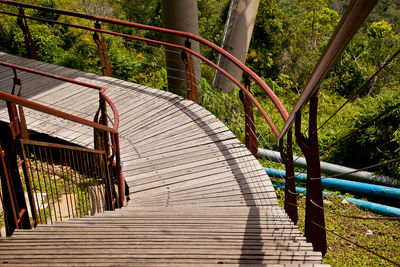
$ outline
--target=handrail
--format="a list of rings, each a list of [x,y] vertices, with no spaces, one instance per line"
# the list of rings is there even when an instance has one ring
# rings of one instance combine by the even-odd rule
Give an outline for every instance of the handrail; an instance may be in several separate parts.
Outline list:
[[[27,72],[32,73],[43,76],[58,80],[67,82],[72,83],[83,86],[99,90],[99,92],[102,88],[102,87],[86,83],[63,77],[47,73],[31,69],[16,65],[3,62],[0,61],[0,65],[20,70]]]
[[[278,98],[274,93],[263,80],[244,64],[237,59],[229,53],[218,46],[214,44],[209,41],[198,36],[190,33],[146,25],[130,22],[90,15],[75,12],[60,10],[53,8],[39,6],[23,3],[6,0],[0,0],[0,3],[40,10],[71,16],[109,23],[114,24],[132,27],[140,29],[153,31],[167,34],[171,34],[180,36],[197,41],[217,51],[222,54],[234,63],[234,64],[245,72],[254,79],[261,88],[265,91],[279,111],[282,117],[286,121],[288,118],[288,113],[283,105]]]
[[[246,93],[246,94],[258,109],[269,125],[277,138],[279,136],[279,132],[274,124],[259,103],[249,91],[238,81],[232,76],[220,67],[213,62],[206,58],[200,54],[184,46],[163,42],[141,37],[134,36],[126,34],[119,33],[106,30],[100,29],[77,25],[55,21],[46,19],[29,16],[7,12],[0,10],[0,13],[31,19],[46,22],[52,23],[60,25],[68,26],[95,32],[103,33],[121,37],[131,39],[157,44],[164,46],[183,50],[200,59],[204,61],[219,71]],[[253,73],[254,76],[250,75],[250,76],[255,77],[264,83],[259,76]],[[239,61],[238,62],[247,68],[244,64]],[[283,109],[287,114],[286,110],[282,104]],[[147,27],[151,27],[153,26],[141,25]],[[274,93],[271,91],[274,96],[276,97]],[[224,53],[227,53],[224,49]],[[116,120],[118,126],[118,120]],[[229,53],[227,54],[232,57]],[[266,84],[264,85],[269,88]],[[213,45],[215,44],[209,43]],[[280,103],[279,98],[278,101]],[[69,13],[68,11],[65,12]]]
[[[304,89],[291,112],[287,121],[279,136],[280,141],[287,133],[293,124],[296,116],[296,113],[302,110],[313,94],[314,94],[319,90],[319,86],[321,82],[335,62],[338,57],[345,48],[352,38],[362,23],[378,1],[379,0],[353,0],[350,4],[331,38],[324,52],[317,63]]]
[[[26,144],[41,146],[45,147],[56,148],[61,148],[73,150],[83,152],[90,152],[98,154],[106,154],[105,151],[93,149],[89,149],[89,148],[75,146],[63,144],[53,143],[46,142],[33,140],[27,139],[21,139],[21,143]]]
[[[115,123],[112,128],[87,120],[80,118],[76,116],[65,113],[61,111],[44,106],[31,101],[21,98],[17,101],[22,101],[19,105],[31,108],[51,115],[56,114],[61,116],[65,119],[76,122],[102,130],[113,133],[118,133],[119,119],[118,111],[115,106],[112,102],[105,94],[106,88],[99,86],[59,76],[31,69],[16,65],[3,62],[0,61],[0,65],[3,66],[31,73],[62,81],[98,90],[102,98],[104,98],[111,108],[114,114]],[[0,99],[7,100],[3,98],[5,98],[13,95],[5,93],[2,93]],[[9,95],[5,96],[4,94]]]
[[[0,91],[0,99],[5,101],[9,101],[19,105],[51,115],[53,115],[70,121],[79,123],[88,126],[101,130],[106,131],[112,133],[118,133],[117,129],[113,128],[81,118],[77,116],[66,113],[53,108],[48,107],[26,99],[7,93]]]

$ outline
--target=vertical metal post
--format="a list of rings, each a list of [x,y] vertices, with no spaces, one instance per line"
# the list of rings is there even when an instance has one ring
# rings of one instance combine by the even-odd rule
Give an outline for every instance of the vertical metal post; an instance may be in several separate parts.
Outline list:
[[[284,207],[286,212],[292,221],[296,224],[298,220],[297,197],[295,187],[295,180],[294,165],[292,147],[292,128],[290,128],[287,134],[287,138],[286,151],[285,150],[283,137],[279,142],[279,147],[280,153],[282,160],[285,165],[286,174],[285,187],[285,198]]]
[[[38,60],[38,59],[35,47],[34,48],[34,43],[27,23],[26,18],[20,17],[17,18],[17,23],[18,25],[21,29],[23,33],[27,51],[28,55],[29,58],[33,59]],[[19,10],[19,14],[23,16],[25,15],[24,12],[24,11],[21,7]]]
[[[114,205],[114,190],[113,177],[110,172],[112,171],[112,161],[109,145],[109,133],[101,130],[94,129],[95,149],[105,151],[105,155],[99,155],[98,165],[99,167],[99,174],[104,182],[105,190],[105,196],[106,210],[113,210],[115,206]],[[108,119],[106,107],[106,102],[103,97],[99,94],[100,98],[99,103],[99,111],[96,113],[94,121],[107,126],[108,122]]]
[[[108,119],[106,102],[104,98],[103,99],[100,93],[100,108],[101,112],[100,123],[103,125],[107,126],[108,124]],[[106,152],[107,158],[110,156],[109,141],[109,133],[105,131],[102,131],[102,138],[103,148],[102,150]]]
[[[122,171],[120,156],[119,139],[119,135],[117,134],[113,134],[113,141],[114,145],[113,146],[115,151],[114,151],[116,158],[116,165],[117,171],[116,169],[118,180],[119,206],[120,208],[124,206],[125,194],[125,181],[123,176]]]
[[[191,100],[196,103],[198,103],[198,95],[196,81],[194,74],[194,68],[192,55],[188,52],[186,51],[182,51],[182,59],[185,66],[186,73],[187,89],[187,98]],[[185,40],[185,47],[191,49],[191,43],[189,40]]]
[[[7,218],[12,218],[16,216],[16,221],[14,221],[14,225],[9,233],[10,236],[15,229],[31,229],[31,226],[23,189],[18,167],[17,158],[18,145],[20,141],[20,131],[18,121],[18,116],[15,104],[7,101],[7,105],[10,121],[10,131],[9,140],[4,145],[4,149],[5,153],[2,157],[5,163],[3,167],[3,173],[6,183],[1,183],[8,189],[3,191],[3,197],[8,197],[7,203],[8,202],[14,210],[7,215]]]
[[[108,133],[104,131],[98,129],[94,129],[94,146],[96,150],[106,151],[107,157],[110,155],[109,144],[109,140]],[[99,109],[96,114],[94,118],[94,122],[96,122],[106,126],[108,125],[108,118],[107,113],[106,102],[100,93],[99,94]]]
[[[256,156],[258,150],[258,146],[254,121],[253,105],[251,100],[241,89],[239,92],[239,97],[244,107],[245,115],[245,142],[246,146],[253,155]],[[249,91],[251,91],[250,85],[248,79],[245,79],[246,86]]]
[[[314,250],[321,251],[323,255],[326,253],[327,249],[325,229],[321,228],[320,226],[325,227],[324,215],[324,211],[320,208],[323,207],[323,200],[321,176],[317,128],[317,121],[318,99],[317,92],[310,99],[309,126],[309,135],[307,139],[301,132],[301,111],[296,112],[295,129],[296,140],[298,144],[305,156],[307,162],[306,203],[305,232],[306,240],[312,243]],[[314,204],[320,205],[319,207]]]
[[[5,215],[6,235],[11,236],[14,231],[18,228],[17,219],[18,221],[17,215],[17,211],[15,198],[13,192],[9,175],[6,162],[5,156],[3,152],[1,144],[0,145],[0,174],[2,189],[3,203],[4,217]]]
[[[24,139],[29,139],[29,135],[26,123],[25,115],[24,114],[23,108],[22,106],[18,106],[19,116],[19,125],[21,132],[21,138]],[[18,77],[17,72],[15,68],[13,68],[14,77],[13,80],[13,88],[11,93],[14,95],[15,95],[15,90],[18,85],[19,87],[19,89],[17,94],[20,98],[22,95],[22,83],[20,79]]]
[[[94,40],[98,48],[98,49],[100,60],[102,71],[103,76],[106,76],[113,77],[112,71],[108,56],[107,49],[102,33],[100,33],[100,38],[97,32],[94,32],[93,37]],[[101,24],[98,22],[95,23],[95,28],[97,29],[101,29]]]
[[[100,176],[103,178],[105,190],[104,195],[105,193],[105,210],[114,210],[114,190],[112,180],[112,176],[110,176],[110,168],[108,168],[107,163],[107,156],[104,154],[100,154],[99,157],[99,166]]]
[[[33,192],[31,182],[34,178],[35,177],[29,176],[28,168],[28,164],[27,161],[29,161],[29,154],[27,158],[27,154],[23,142],[21,142],[21,147],[23,159],[24,163],[23,161],[22,167],[25,179],[25,183],[27,190],[30,207],[32,215],[33,222],[32,222],[34,227],[36,227],[39,222],[38,215],[37,217],[37,212],[33,195]]]

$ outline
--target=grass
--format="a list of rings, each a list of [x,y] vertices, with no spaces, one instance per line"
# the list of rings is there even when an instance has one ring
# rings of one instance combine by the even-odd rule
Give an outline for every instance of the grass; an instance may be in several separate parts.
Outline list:
[[[326,211],[325,216],[326,228],[340,235],[352,240],[361,245],[400,264],[400,220],[367,220],[353,219],[330,213]],[[322,262],[334,266],[393,266],[393,264],[358,247],[328,232],[327,237],[328,250]],[[336,195],[326,196],[324,203],[324,209],[332,211],[341,214],[363,217],[383,217],[368,211],[363,210],[352,204],[345,201]],[[298,196],[299,214],[298,228],[304,232],[305,204],[305,195],[301,194]],[[279,204],[283,209],[284,197],[284,191],[279,188],[276,188]]]

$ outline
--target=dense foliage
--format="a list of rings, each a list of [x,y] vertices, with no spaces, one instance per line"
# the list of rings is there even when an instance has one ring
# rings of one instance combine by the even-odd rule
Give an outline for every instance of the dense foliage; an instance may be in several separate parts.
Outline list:
[[[400,114],[398,106],[383,116],[378,116],[400,102],[400,65],[397,58],[374,78],[370,78],[400,47],[400,1],[386,0],[379,3],[321,85],[319,123],[323,123],[343,103],[349,100],[348,104],[319,131],[323,160],[330,161],[356,167],[362,167],[400,157]],[[270,85],[286,107],[290,111],[305,85],[313,67],[326,46],[348,3],[344,0],[270,0],[261,1],[251,44],[246,63]],[[39,59],[47,62],[94,73],[101,74],[100,61],[96,45],[90,32],[71,27],[28,21]],[[104,35],[114,76],[123,79],[162,89],[168,89],[163,48]],[[26,0],[31,3],[158,26],[162,26],[162,16],[160,0],[73,0]],[[203,103],[226,120],[234,120],[229,124],[234,133],[242,132],[243,123],[233,119],[244,115],[237,107],[241,105],[236,92],[223,96],[224,100],[216,100],[217,94],[210,85],[214,71],[204,66],[202,72]],[[200,36],[218,44],[221,40],[230,0],[198,0]],[[23,35],[15,17],[0,15],[0,50],[27,57]],[[34,16],[93,27],[89,21],[26,9],[25,14]],[[282,121],[271,103],[259,89],[254,86],[253,92],[274,121],[282,128]],[[114,26],[107,26],[111,29],[134,35],[162,40],[161,34]],[[400,177],[400,163],[394,163],[375,170],[394,177]],[[257,127],[276,150],[276,143],[263,132],[268,127],[258,114]],[[202,47],[204,54],[213,59],[218,55]],[[3,10],[18,12],[17,8],[2,6]],[[360,127],[364,128],[346,137],[349,132]],[[343,137],[343,142],[330,146]],[[226,104],[227,99],[235,103]],[[367,123],[377,117],[376,122]]]
[[[359,168],[395,159],[400,157],[399,127],[400,117],[398,106],[383,117],[378,115],[399,104],[400,86],[400,68],[399,59],[395,58],[386,68],[372,79],[369,78],[400,49],[400,7],[397,1],[381,1],[360,29],[321,85],[319,115],[320,126],[341,105],[348,100],[349,102],[341,111],[320,129],[320,143],[323,150],[322,156],[324,160]],[[275,92],[286,105],[289,111],[293,105],[298,94],[305,85],[313,67],[321,54],[340,19],[348,1],[301,0],[293,1],[274,0],[270,1],[261,1],[252,43],[247,62],[259,75],[276,83]],[[400,164],[394,163],[375,170],[397,178],[400,177]],[[330,146],[337,140],[376,117],[379,118],[332,147]]]

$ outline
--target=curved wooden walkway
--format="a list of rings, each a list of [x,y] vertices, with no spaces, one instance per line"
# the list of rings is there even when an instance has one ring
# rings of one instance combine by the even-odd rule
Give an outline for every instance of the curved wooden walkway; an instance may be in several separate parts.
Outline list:
[[[108,95],[116,106],[120,115],[120,140],[124,176],[129,186],[130,200],[127,206],[119,210],[50,225],[41,225],[34,230],[19,230],[10,238],[0,238],[0,264],[15,264],[59,266],[154,266],[166,265],[175,266],[204,266],[222,264],[235,266],[258,265],[304,264],[309,265],[321,263],[321,253],[313,252],[311,246],[278,205],[273,187],[259,163],[222,123],[207,111],[192,102],[170,93],[123,81],[114,78],[102,77],[74,70],[0,53],[0,61],[23,66],[106,87]],[[19,72],[23,87],[23,97],[92,120],[98,105],[97,92],[30,74]],[[29,128],[88,147],[92,147],[92,128],[76,127],[72,123],[25,109]],[[12,87],[12,70],[0,67],[0,90],[10,91]],[[8,121],[5,103],[0,103],[0,120]]]

